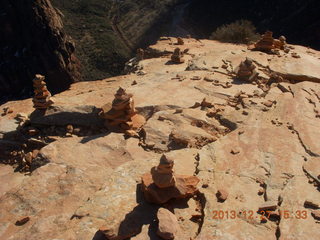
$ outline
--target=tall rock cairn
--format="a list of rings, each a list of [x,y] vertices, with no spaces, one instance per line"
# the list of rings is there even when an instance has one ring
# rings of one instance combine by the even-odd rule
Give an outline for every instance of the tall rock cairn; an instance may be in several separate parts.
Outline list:
[[[51,94],[48,90],[45,82],[45,78],[43,75],[37,74],[36,74],[34,79],[33,82],[34,91],[35,95],[34,94],[33,101],[34,105],[32,106],[36,109],[39,109],[44,110],[51,106],[53,103],[53,101],[49,98],[51,98]]]

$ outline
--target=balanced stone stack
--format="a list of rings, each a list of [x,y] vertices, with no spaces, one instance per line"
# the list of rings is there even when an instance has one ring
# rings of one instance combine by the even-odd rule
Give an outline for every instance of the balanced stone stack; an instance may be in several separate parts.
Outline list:
[[[126,93],[126,90],[120,87],[117,91],[113,100],[112,104],[107,104],[101,108],[102,110],[99,115],[103,118],[106,119],[105,124],[108,129],[119,128],[124,131],[135,130],[139,128],[143,125],[145,121],[144,117],[138,114],[135,109],[134,104],[133,95]]]
[[[145,59],[144,58],[144,50],[140,48],[138,48],[136,53],[136,57],[138,61]]]
[[[274,47],[278,49],[284,50],[285,49],[287,44],[286,42],[286,38],[284,36],[280,36],[279,39],[274,39]]]
[[[184,45],[184,40],[180,37],[178,37],[177,40],[177,45]]]
[[[160,188],[162,188],[171,187],[175,185],[175,178],[173,174],[173,170],[174,162],[171,158],[169,158],[163,154],[161,158],[160,157],[160,162],[158,166],[157,167],[153,167],[151,170],[152,179],[156,186]]]
[[[165,155],[161,155],[160,162],[158,166],[152,168],[150,173],[147,173],[142,176],[142,190],[147,201],[158,204],[162,204],[167,202],[171,199],[182,198],[186,198],[194,196],[198,191],[197,186],[199,179],[195,176],[176,175],[173,171],[174,160]]]
[[[172,56],[171,57],[171,61],[174,63],[183,63],[186,61],[183,58],[183,54],[180,49],[181,48],[176,48],[174,51]]]
[[[265,34],[263,34],[261,39],[256,43],[255,44],[255,49],[257,50],[269,52],[273,49],[274,49],[274,44],[273,33],[270,31],[266,31]]]
[[[51,94],[48,90],[46,86],[45,79],[45,77],[39,74],[36,74],[34,80],[33,79],[34,92],[35,94],[33,100],[33,106],[35,109],[39,109],[44,110],[51,106],[53,103],[53,101],[49,98],[51,98]]]
[[[258,75],[258,74],[255,69],[256,67],[253,63],[253,62],[250,58],[246,58],[246,60],[241,62],[239,66],[235,69],[236,77],[240,80],[251,82],[255,81]]]

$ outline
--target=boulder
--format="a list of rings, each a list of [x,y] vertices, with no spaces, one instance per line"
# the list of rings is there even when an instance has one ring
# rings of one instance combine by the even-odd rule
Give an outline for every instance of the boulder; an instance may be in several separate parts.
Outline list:
[[[168,210],[164,208],[159,208],[158,213],[157,211],[158,226],[157,235],[161,237],[162,239],[169,240],[175,239],[176,236],[178,231],[179,231],[179,225],[176,216]]]

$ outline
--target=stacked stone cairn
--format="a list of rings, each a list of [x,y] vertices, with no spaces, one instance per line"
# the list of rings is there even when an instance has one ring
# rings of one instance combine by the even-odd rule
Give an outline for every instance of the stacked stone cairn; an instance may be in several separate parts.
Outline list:
[[[184,45],[184,40],[180,37],[177,38],[177,43],[175,44],[180,45]]]
[[[174,63],[181,64],[179,63],[183,63],[186,61],[183,58],[183,54],[180,49],[181,48],[176,48],[174,51],[172,56],[171,57],[171,61]]]
[[[36,109],[45,110],[51,106],[54,102],[49,98],[51,98],[51,94],[48,90],[45,81],[45,77],[39,74],[36,74],[34,80],[33,79],[34,92],[35,94],[33,98],[33,107]]]
[[[98,114],[105,120],[105,125],[108,129],[113,130],[119,129],[122,131],[130,133],[130,132],[139,129],[143,125],[145,121],[144,117],[138,114],[135,109],[134,104],[133,95],[126,93],[126,90],[120,87],[119,88],[114,96],[115,97],[111,104],[107,104],[102,107],[102,111]],[[128,134],[131,135],[133,134]]]
[[[285,50],[286,46],[287,48],[286,38],[284,36],[280,36],[279,39],[274,39],[274,47],[277,49]]]
[[[270,52],[273,48],[274,50],[274,45],[273,32],[269,31],[266,31],[265,34],[263,34],[261,39],[256,43],[255,44],[255,50],[263,51],[268,52]]]
[[[136,53],[136,57],[138,61],[145,59],[144,58],[144,50],[140,48],[138,48]]]
[[[239,66],[235,69],[236,77],[238,79],[243,81],[252,82],[256,80],[258,75],[258,74],[255,69],[256,67],[253,63],[252,59],[248,58],[246,58],[246,60],[241,62]]]
[[[173,159],[163,154],[160,159],[159,166],[151,168],[151,172],[147,173],[142,176],[142,190],[147,201],[152,203],[161,204],[165,203],[172,199],[188,198],[194,196],[198,191],[197,186],[199,179],[195,176],[175,175],[173,169],[174,163]]]

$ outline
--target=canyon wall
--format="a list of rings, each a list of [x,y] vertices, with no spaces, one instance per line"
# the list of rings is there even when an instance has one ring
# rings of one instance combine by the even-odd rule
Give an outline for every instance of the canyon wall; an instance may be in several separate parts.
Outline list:
[[[32,92],[32,81],[34,74],[39,73],[45,75],[49,90],[54,93],[60,92],[67,89],[71,83],[80,79],[78,62],[74,55],[75,45],[71,39],[64,33],[61,17],[62,13],[58,10],[54,8],[49,0],[37,0],[33,1],[25,0],[2,0],[2,8],[0,11],[0,36],[0,102],[15,98],[21,98],[29,96]]]

